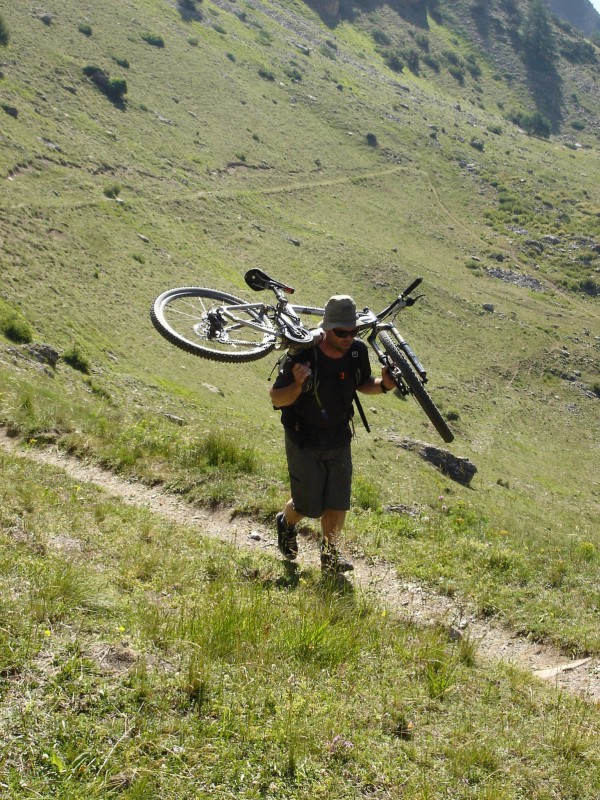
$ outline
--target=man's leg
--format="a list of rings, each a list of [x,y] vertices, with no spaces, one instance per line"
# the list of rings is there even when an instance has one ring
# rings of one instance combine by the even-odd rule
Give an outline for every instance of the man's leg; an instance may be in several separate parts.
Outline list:
[[[297,512],[295,508],[294,503],[292,498],[290,498],[287,503],[284,509],[284,514],[286,522],[290,526],[294,526],[304,518],[304,515]]]
[[[321,518],[321,527],[324,543],[335,546],[338,540],[344,524],[346,515],[345,511],[326,509]]]
[[[352,563],[341,555],[337,546],[337,543],[343,527],[346,515],[345,511],[326,509],[321,518],[321,526],[323,538],[321,553],[321,567],[324,572],[332,574],[340,574],[350,571],[354,569]]]
[[[283,512],[278,513],[276,518],[278,539],[278,548],[285,558],[291,560],[295,560],[298,554],[297,530],[296,525],[304,516],[296,511],[291,497],[285,507]]]

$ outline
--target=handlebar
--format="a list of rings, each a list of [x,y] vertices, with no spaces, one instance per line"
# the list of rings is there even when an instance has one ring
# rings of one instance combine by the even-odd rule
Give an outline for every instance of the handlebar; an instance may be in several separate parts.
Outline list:
[[[412,293],[412,292],[416,288],[421,284],[423,279],[421,277],[417,277],[410,286],[401,293],[401,297],[405,298]]]

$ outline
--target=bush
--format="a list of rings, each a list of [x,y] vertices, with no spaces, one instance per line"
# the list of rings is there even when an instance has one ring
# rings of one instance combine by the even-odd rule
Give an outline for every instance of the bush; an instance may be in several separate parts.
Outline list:
[[[159,48],[163,48],[165,44],[162,36],[148,32],[141,34],[141,38],[146,42],[151,45]]]
[[[33,339],[33,332],[31,327],[27,321],[15,312],[2,319],[0,317],[0,331],[10,340],[16,343],[30,343]]]
[[[0,46],[7,46],[10,39],[10,35],[7,27],[3,17],[0,13]]]
[[[108,198],[115,199],[120,196],[121,186],[118,183],[112,184],[106,186],[103,191],[104,195]]]
[[[419,52],[414,48],[405,52],[406,65],[413,74],[418,75],[419,71],[420,57]]]
[[[113,61],[120,66],[125,69],[129,69],[130,67],[130,63],[128,59],[115,56],[112,56]]]
[[[377,137],[374,133],[368,133],[366,136],[366,141],[369,146],[375,148],[378,146],[378,142]]]
[[[379,29],[375,29],[372,33],[372,37],[376,44],[387,46],[391,44],[391,40],[389,36],[383,31]]]
[[[92,29],[90,25],[85,23],[81,23],[78,27],[79,32],[88,37],[92,36]]]
[[[106,88],[106,94],[111,99],[118,102],[122,102],[124,96],[127,92],[127,84],[125,79],[116,78],[111,80],[110,79]]]
[[[388,54],[385,60],[386,65],[393,71],[398,73],[402,72],[404,67],[404,63],[399,53],[394,52]]]
[[[459,84],[464,85],[464,72],[461,67],[450,66],[448,70],[451,76],[455,78]]]
[[[63,360],[74,369],[86,374],[90,374],[91,369],[89,361],[77,345],[73,345],[70,349],[65,352],[63,356]]]
[[[275,76],[273,72],[260,68],[258,71],[258,75],[262,78],[269,81],[273,81],[275,80]]]
[[[421,57],[423,62],[437,73],[439,72],[440,68],[438,59],[433,56],[429,54],[425,54]]]
[[[590,296],[595,297],[600,296],[600,286],[597,282],[590,278],[579,282],[578,287],[577,285],[578,290]]]
[[[544,138],[548,138],[551,131],[551,122],[543,115],[538,111],[530,113],[521,113],[517,115],[517,124],[525,130],[528,134],[540,136]]]
[[[124,96],[127,92],[127,82],[123,79],[110,79],[109,75],[102,69],[92,65],[89,65],[83,68],[83,73],[106,95],[114,102],[122,102]]]

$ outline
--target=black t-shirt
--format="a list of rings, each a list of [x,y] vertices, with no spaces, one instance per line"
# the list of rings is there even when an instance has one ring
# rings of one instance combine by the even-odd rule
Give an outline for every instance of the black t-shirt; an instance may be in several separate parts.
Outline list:
[[[312,387],[301,394],[293,405],[282,408],[282,423],[291,439],[301,445],[322,449],[330,449],[343,446],[349,442],[352,436],[350,422],[353,412],[352,402],[355,390],[371,376],[371,370],[367,347],[361,340],[356,340],[348,351],[339,359],[329,358],[318,346],[286,358],[274,384],[274,388],[283,388],[293,382],[292,368],[296,362],[309,363],[312,371]]]

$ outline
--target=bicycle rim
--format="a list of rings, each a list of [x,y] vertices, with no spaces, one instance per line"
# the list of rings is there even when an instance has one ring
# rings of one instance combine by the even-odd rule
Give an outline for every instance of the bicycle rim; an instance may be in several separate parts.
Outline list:
[[[274,348],[276,339],[275,329],[261,308],[235,310],[236,321],[229,320],[222,314],[219,320],[216,308],[229,305],[243,305],[244,301],[225,293],[207,288],[191,287],[182,287],[165,291],[154,300],[150,312],[151,321],[158,332],[172,344],[193,355],[220,362],[237,363],[252,361],[264,357]]]
[[[414,370],[391,336],[385,332],[381,332],[380,339],[387,354],[400,370],[402,376],[414,398],[419,404],[439,434],[446,443],[451,443],[455,437]]]

